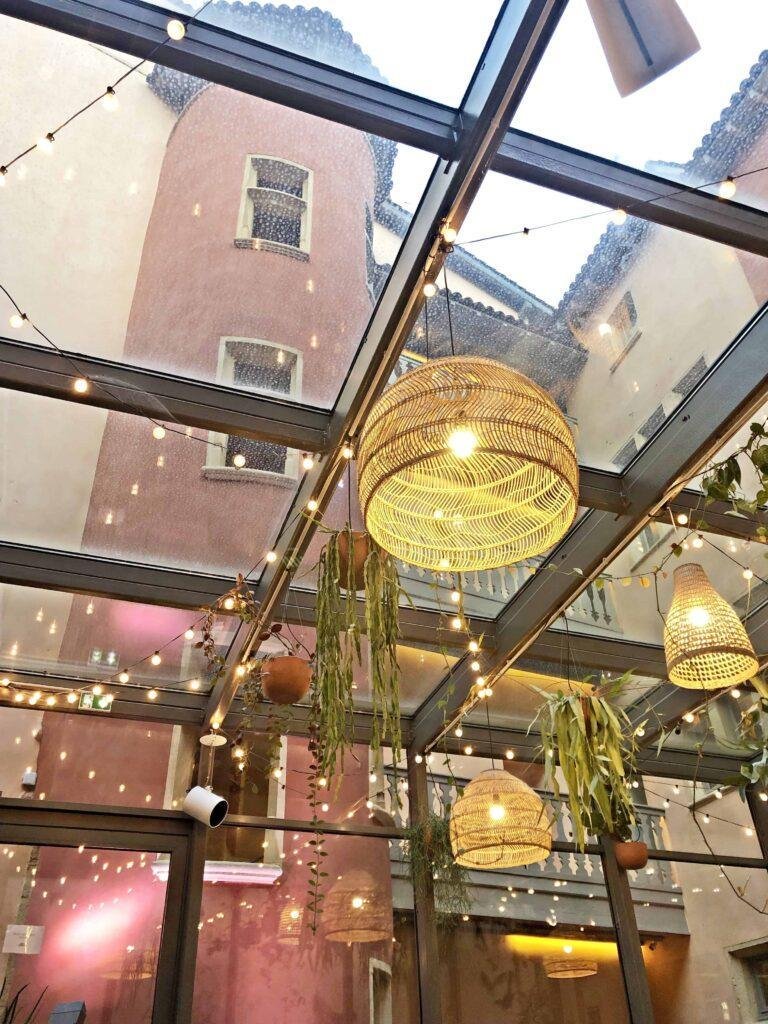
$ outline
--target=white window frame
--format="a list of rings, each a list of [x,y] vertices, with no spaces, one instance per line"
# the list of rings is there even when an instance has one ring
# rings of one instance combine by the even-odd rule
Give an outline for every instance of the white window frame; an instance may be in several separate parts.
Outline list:
[[[309,260],[312,220],[313,175],[312,170],[292,161],[276,156],[265,154],[248,154],[246,158],[240,205],[236,230],[235,245],[239,247],[279,253],[303,260]],[[254,209],[254,198],[251,193],[260,188],[271,194],[277,201],[302,206],[300,243],[298,247],[274,240],[254,238],[252,232]],[[260,160],[269,160],[292,167],[304,174],[305,178],[302,198],[258,185],[256,162]]]
[[[279,473],[247,466],[242,468],[226,465],[227,433],[209,431],[206,449],[206,460],[203,471],[205,478],[245,481],[260,481],[286,487],[294,487],[299,475],[299,452],[289,447],[286,450],[285,473]],[[219,343],[216,382],[234,387],[235,347],[251,347],[257,349],[281,350],[293,360],[290,389],[288,393],[270,389],[249,389],[254,393],[281,399],[299,399],[302,388],[303,353],[298,349],[267,340],[236,336],[222,336]]]

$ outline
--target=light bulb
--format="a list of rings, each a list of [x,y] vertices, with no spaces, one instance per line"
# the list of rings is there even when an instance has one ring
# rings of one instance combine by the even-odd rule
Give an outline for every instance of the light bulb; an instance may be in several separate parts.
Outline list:
[[[444,518],[444,510],[441,508],[436,508],[433,513],[433,519],[440,520]]]
[[[317,785],[322,788],[328,787],[327,786],[328,782],[326,777],[320,777],[317,781]]]
[[[233,749],[232,753],[234,757],[240,759],[245,757],[245,751],[242,746],[236,745]]]
[[[511,760],[515,758],[515,752],[510,748],[505,751],[505,755],[506,759]]]
[[[20,329],[24,325],[26,318],[25,314],[13,313],[9,319],[9,323],[12,328],[16,329]]]
[[[420,754],[416,754],[414,759],[416,764],[421,764],[423,761],[423,756]]]
[[[74,692],[69,692],[66,699],[69,704],[73,704],[77,702],[79,696]]]
[[[714,791],[714,795],[716,799],[721,800],[723,797],[722,791],[718,789]]]
[[[736,193],[736,183],[732,176],[728,176],[719,184],[719,195],[721,199],[728,200],[732,199]]]
[[[55,696],[49,695],[45,702],[47,706],[52,706],[56,705],[57,701]]]
[[[194,630],[190,627],[185,631],[184,636],[185,640],[190,640],[194,639]]]
[[[50,154],[53,150],[55,139],[52,133],[48,132],[45,136],[38,140],[37,147],[43,153]]]
[[[289,915],[292,920],[297,920],[300,916],[300,912],[298,909],[294,909],[290,911],[290,915]]]
[[[119,102],[114,89],[112,86],[108,86],[102,99],[102,107],[109,112],[114,112],[119,107]]]
[[[710,816],[708,814],[704,814],[703,817],[703,823],[705,824],[709,824],[710,820]]]
[[[151,701],[157,700],[158,692],[154,689],[150,689],[147,693],[147,698]]]
[[[458,590],[453,590],[450,595],[451,601],[454,603],[460,603],[461,599],[461,594]]]
[[[192,690],[198,690],[200,687],[200,680],[196,678],[189,681],[189,688]]]
[[[438,568],[442,570],[446,570],[450,568],[450,562],[448,558],[444,557],[439,560]]]
[[[150,659],[151,664],[154,666],[160,666],[162,659],[160,653],[157,651],[153,653]]]
[[[471,671],[475,672],[479,672],[481,667],[479,661],[475,660],[470,663],[470,667]]]
[[[704,542],[703,538],[699,535],[695,536],[691,542],[693,547],[694,548],[699,549],[703,547]]]
[[[237,468],[244,468],[246,464],[246,458],[242,453],[238,453],[233,456],[233,465]]]
[[[183,22],[178,19],[170,19],[167,23],[166,29],[169,37],[170,38],[175,41],[179,41],[183,39],[186,33],[186,28]]]
[[[745,568],[742,575],[745,580],[750,581],[754,576],[754,572],[749,568]]]
[[[503,805],[498,802],[498,798],[495,798],[489,807],[489,817],[494,821],[500,821],[506,816],[506,811]]]
[[[128,683],[130,679],[130,674],[124,670],[119,673],[118,680],[120,683],[124,685]]]
[[[682,512],[677,514],[676,519],[677,523],[682,526],[686,525],[689,520],[688,514]]]
[[[447,224],[442,227],[442,236],[444,241],[448,244],[452,244],[456,240],[458,233],[456,229]]]
[[[423,287],[423,294],[426,298],[430,298],[435,296],[437,292],[437,287],[435,283],[431,282],[427,282]]]
[[[684,713],[683,718],[686,723],[691,724],[695,721],[695,715],[691,712],[689,712],[685,714]]]
[[[477,653],[480,649],[480,645],[478,641],[473,639],[469,641],[468,646],[468,650],[472,653]]]
[[[460,725],[456,727],[455,731],[455,735],[459,738],[461,738],[463,734],[463,730],[461,726]]]
[[[463,749],[464,754],[470,757],[473,753],[473,747],[470,745],[466,745]]]
[[[376,783],[377,779],[377,776],[375,772],[371,772],[369,775],[369,782],[374,783]]]
[[[762,792],[759,795],[760,800],[764,802],[768,802],[768,793]]]
[[[461,618],[457,617],[454,617],[451,622],[452,628],[456,630],[460,630],[462,626]]]
[[[272,551],[268,551],[265,557],[266,562],[272,564],[277,560],[277,556],[276,552]]]
[[[166,435],[166,431],[164,427],[158,424],[153,429],[152,433],[154,438],[158,440],[162,440]]]
[[[452,453],[458,458],[462,459],[469,458],[474,452],[478,444],[478,439],[472,430],[466,427],[458,427],[452,431],[447,440],[447,444]]]
[[[88,392],[90,386],[88,380],[81,377],[76,379],[73,384],[73,389],[76,393],[80,394],[84,394]]]
[[[302,458],[302,468],[307,471],[311,470],[314,466],[314,460],[312,456],[304,454]]]
[[[696,606],[687,613],[687,619],[689,624],[697,628],[702,628],[708,625],[710,621],[710,615],[706,608]]]
[[[732,697],[735,699],[739,699],[741,696],[741,690],[737,688],[733,688],[730,692]]]
[[[318,502],[314,499],[310,499],[307,503],[307,509],[313,512],[317,510],[318,506]]]
[[[348,459],[352,459],[354,455],[354,452],[352,448],[349,444],[345,444],[342,450],[342,454],[343,458]]]
[[[97,696],[100,696],[103,692],[103,687],[99,684],[97,684],[92,687],[92,693]]]
[[[603,322],[598,325],[598,332],[601,337],[606,337],[611,335],[613,330],[610,324],[606,322]]]
[[[238,664],[235,670],[236,676],[241,678],[245,675],[247,670],[245,664]]]
[[[612,212],[610,218],[613,223],[619,226],[625,223],[627,219],[627,213],[623,208],[618,208]]]
[[[351,901],[352,907],[355,909],[361,909],[364,904],[363,898],[359,896],[354,896]]]

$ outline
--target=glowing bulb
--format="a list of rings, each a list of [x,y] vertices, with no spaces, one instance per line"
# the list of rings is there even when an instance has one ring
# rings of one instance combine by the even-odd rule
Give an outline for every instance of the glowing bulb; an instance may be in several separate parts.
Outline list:
[[[69,692],[66,699],[69,704],[74,704],[78,699],[78,695],[74,692]]]
[[[679,525],[683,526],[687,524],[689,520],[688,514],[682,512],[677,514],[676,520]]]
[[[291,910],[289,915],[292,920],[297,920],[300,916],[300,912],[298,909],[295,909]]]
[[[102,107],[109,112],[114,112],[119,107],[119,102],[114,89],[112,86],[108,86],[102,100]]]
[[[625,223],[627,219],[627,211],[621,208],[618,208],[612,212],[610,218],[613,223],[619,226]]]
[[[768,794],[762,791],[759,795],[759,799],[764,802],[768,802]]]
[[[246,464],[246,458],[242,453],[238,453],[233,456],[233,465],[237,468],[244,468]]]
[[[685,714],[684,713],[683,718],[686,723],[691,724],[695,721],[695,715],[691,712],[689,712]]]
[[[452,628],[456,630],[460,630],[462,626],[461,618],[457,617],[454,617],[451,622]]]
[[[480,645],[478,641],[473,639],[469,641],[468,646],[468,650],[472,653],[477,653],[480,649]]]
[[[736,183],[732,176],[728,176],[719,184],[719,195],[721,199],[728,200],[732,199],[736,193]]]
[[[437,292],[437,285],[433,282],[427,282],[423,287],[423,294],[426,298],[430,298],[435,296]]]
[[[48,707],[56,705],[57,701],[55,696],[51,695],[47,697],[45,702]]]
[[[97,684],[92,687],[92,693],[97,696],[101,695],[103,692],[103,687],[99,684]]]
[[[363,898],[359,896],[356,896],[352,898],[351,904],[354,909],[361,909],[364,904]]]
[[[162,659],[160,653],[157,651],[151,656],[150,660],[151,664],[155,667],[161,665]]]
[[[272,564],[277,560],[277,556],[276,552],[272,551],[268,551],[265,557],[266,562]]]
[[[444,510],[441,508],[436,508],[433,513],[433,519],[440,520],[444,518]]]
[[[694,548],[699,549],[703,546],[704,542],[703,538],[699,535],[695,536],[691,543]]]
[[[314,499],[310,499],[307,503],[307,509],[313,512],[317,510],[318,506],[318,502]]]
[[[472,430],[466,427],[458,427],[452,431],[447,440],[447,444],[451,451],[457,458],[464,459],[470,457],[474,452],[478,444],[478,439]]]
[[[715,798],[719,800],[723,799],[723,795],[721,790],[717,789],[714,793]]]
[[[710,820],[710,816],[708,814],[704,814],[703,816],[703,820],[704,824],[709,824]]]
[[[710,621],[710,616],[708,611],[702,607],[693,607],[687,614],[687,619],[689,624],[697,628],[702,628],[708,625]]]
[[[322,788],[328,787],[327,786],[328,782],[326,777],[320,777],[317,781],[317,785]]]
[[[194,631],[192,626],[185,631],[184,636],[185,640],[190,640],[194,639]]]
[[[567,955],[571,954],[573,952],[573,948],[571,944],[567,944],[563,946],[563,953]]]
[[[73,384],[73,389],[76,393],[80,394],[84,394],[88,392],[90,386],[88,380],[81,377],[76,379]]]
[[[170,38],[175,41],[179,41],[183,39],[186,33],[186,29],[184,23],[177,19],[170,19],[167,23],[166,29],[169,37]]]
[[[166,432],[164,427],[160,425],[156,425],[153,429],[152,433],[154,438],[158,440],[162,440],[166,436]]]
[[[416,754],[414,759],[416,764],[421,764],[423,761],[423,756],[420,754]]]
[[[122,684],[127,684],[130,679],[129,673],[126,671],[121,671],[118,677],[118,681]]]
[[[459,591],[453,590],[450,595],[450,598],[453,603],[459,603],[461,600],[461,595]]]
[[[450,568],[450,562],[448,558],[444,557],[439,560],[439,569],[446,570]]]
[[[506,759],[511,760],[515,758],[515,752],[510,748],[505,751],[505,755]]]
[[[157,700],[158,692],[154,689],[152,689],[147,692],[147,698],[151,701]]]
[[[442,227],[442,236],[444,241],[448,244],[452,244],[456,240],[458,233],[456,229],[447,224]]]
[[[506,811],[503,805],[497,801],[490,803],[489,810],[489,817],[494,821],[500,821],[505,817]]]
[[[470,745],[466,745],[463,749],[464,754],[470,757],[473,753],[473,747]]]
[[[52,133],[48,132],[45,136],[38,140],[37,147],[42,152],[48,154],[52,153],[55,140]]]
[[[606,337],[612,334],[612,328],[610,324],[606,322],[603,322],[598,325],[598,332],[601,337]]]
[[[479,661],[475,660],[470,663],[470,667],[471,671],[475,672],[479,672],[481,667]]]
[[[311,455],[304,454],[302,458],[302,468],[307,471],[311,470],[314,466],[314,460]]]
[[[26,317],[24,314],[15,313],[10,316],[9,320],[10,326],[16,329],[20,329],[24,324]]]
[[[247,670],[245,664],[238,664],[235,670],[235,673],[237,677],[241,678],[245,675]]]
[[[743,571],[742,575],[745,580],[750,581],[754,576],[753,570],[747,568]]]
[[[198,690],[201,684],[199,679],[196,678],[189,681],[189,688],[192,690]]]
[[[342,454],[343,458],[348,459],[352,459],[354,455],[354,452],[352,448],[349,444],[345,444],[342,450]]]
[[[737,688],[733,688],[730,692],[732,697],[738,700],[741,696],[741,690]]]
[[[456,727],[455,731],[455,735],[460,739],[463,735],[463,730],[461,726],[460,725]]]

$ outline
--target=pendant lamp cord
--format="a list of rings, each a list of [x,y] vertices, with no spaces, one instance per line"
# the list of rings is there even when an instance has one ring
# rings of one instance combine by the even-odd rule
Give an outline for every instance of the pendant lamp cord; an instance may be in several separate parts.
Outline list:
[[[492,767],[492,769],[495,769],[495,761],[493,745],[492,733],[489,710],[489,701],[486,699],[485,703],[489,742],[489,750]]]
[[[425,334],[425,351],[426,359],[428,362],[430,357],[429,346],[429,318],[428,313],[429,299],[425,297],[424,306]]]
[[[444,264],[443,269],[444,284],[446,295],[447,312],[450,344],[451,355],[455,356],[455,350],[452,317],[450,293],[447,280],[447,271]]]

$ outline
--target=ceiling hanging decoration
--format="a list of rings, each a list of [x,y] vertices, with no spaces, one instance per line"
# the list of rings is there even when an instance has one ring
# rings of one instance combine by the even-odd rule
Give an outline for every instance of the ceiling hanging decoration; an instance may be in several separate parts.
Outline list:
[[[702,567],[694,563],[687,563],[675,569],[673,599],[665,621],[664,644],[668,673],[671,681],[681,687],[699,689],[718,689],[745,681],[756,674],[759,666],[751,643],[745,629],[734,610],[714,589]]]
[[[362,869],[354,869],[346,872],[330,887],[325,900],[323,912],[323,927],[326,939],[330,941],[349,943],[370,943],[391,940],[393,929],[392,922],[391,901],[382,882],[377,882],[369,872]]]
[[[400,377],[376,403],[363,429],[358,455],[360,500],[368,531],[383,549],[410,565],[438,571],[462,572],[502,567],[544,552],[561,538],[575,518],[578,496],[578,469],[573,436],[560,409],[542,389],[520,373],[496,361],[474,356],[454,356],[432,360]]]
[[[551,853],[551,823],[542,800],[525,782],[503,770],[491,769],[481,773],[468,784],[452,809],[450,821],[451,844],[456,861],[462,867],[496,869],[517,867],[539,862]]]
[[[596,961],[578,957],[572,957],[564,954],[556,956],[547,957],[544,962],[545,971],[548,978],[552,979],[561,980],[582,978],[597,975],[598,967]]]

